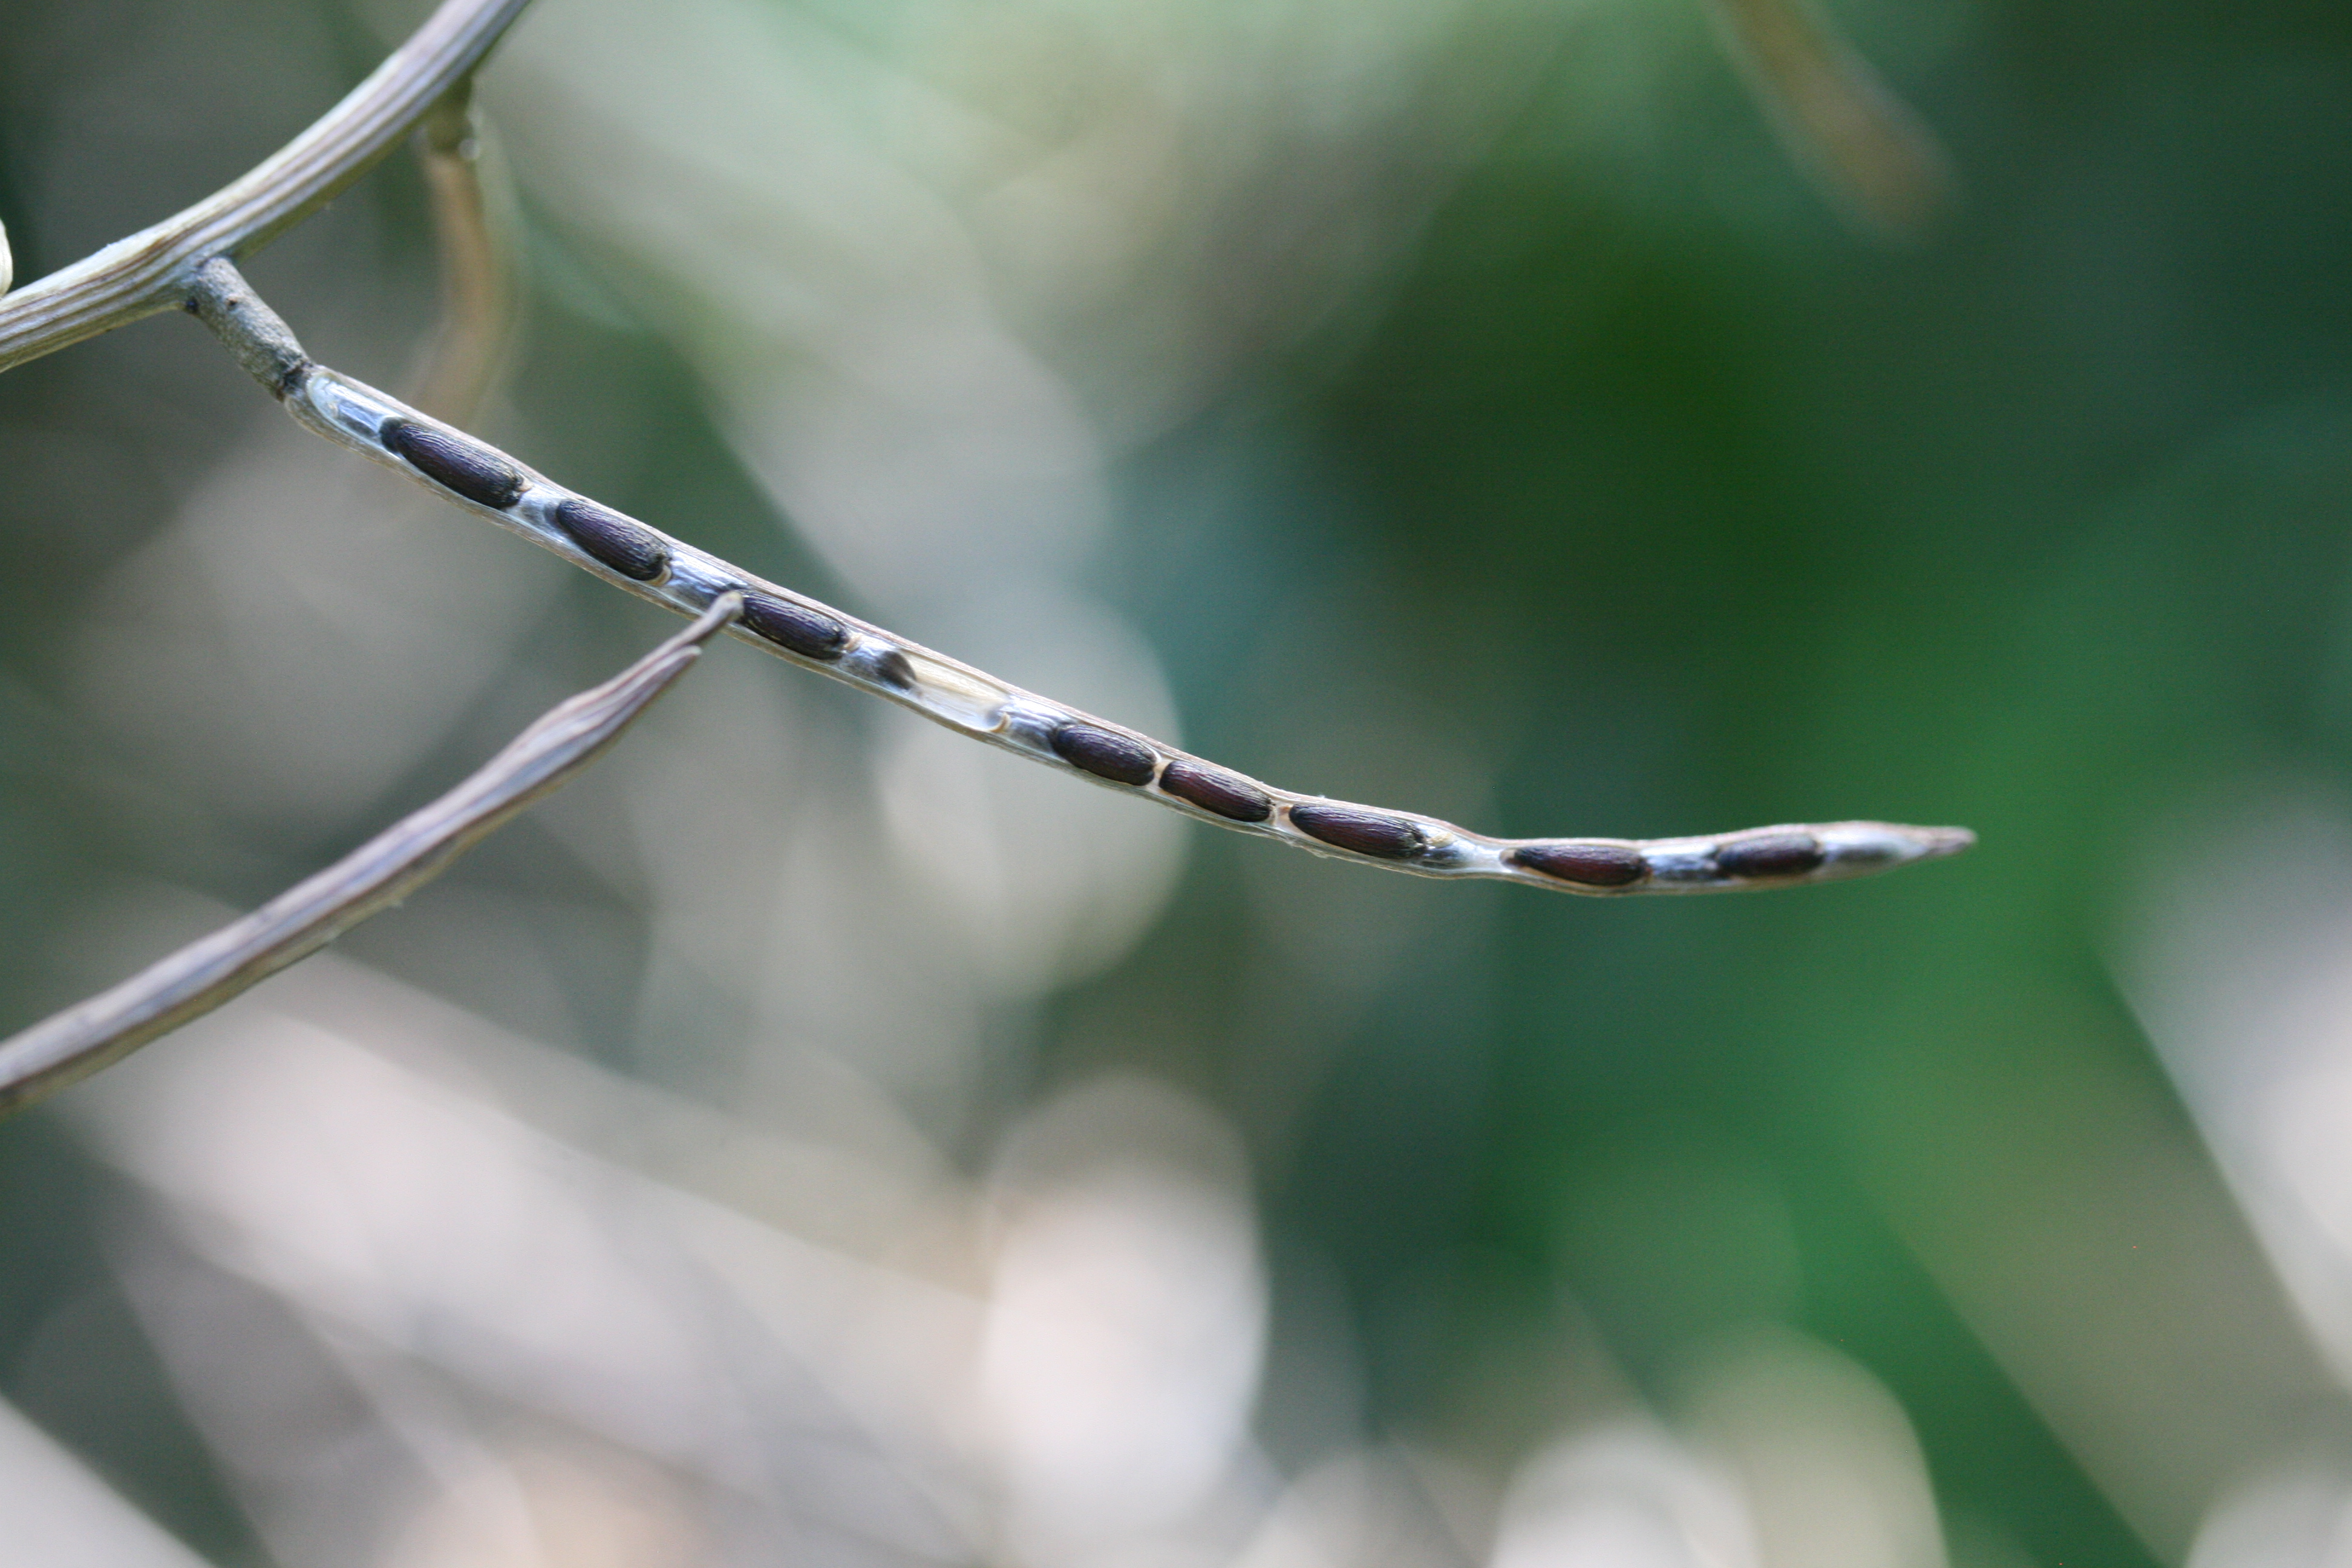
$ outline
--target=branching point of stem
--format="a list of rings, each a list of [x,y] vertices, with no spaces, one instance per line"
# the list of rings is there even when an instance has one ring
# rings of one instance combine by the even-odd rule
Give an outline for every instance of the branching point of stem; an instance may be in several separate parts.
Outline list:
[[[250,289],[232,262],[215,256],[191,269],[185,287],[185,307],[217,335],[244,369],[281,402],[296,388],[311,363],[288,324]]]

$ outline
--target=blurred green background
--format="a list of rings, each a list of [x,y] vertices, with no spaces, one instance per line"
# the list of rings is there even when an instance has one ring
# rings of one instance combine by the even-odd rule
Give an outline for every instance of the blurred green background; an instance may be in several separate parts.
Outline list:
[[[1007,1147],[1090,1086],[1147,1084],[1242,1152],[1239,1209],[1263,1266],[1263,1373],[1242,1391],[1253,1482],[1140,1524],[1069,1522],[998,1475],[961,1544],[787,1550],[690,1486],[668,1545],[530,1557],[410,1527],[437,1488],[355,1458],[331,1481],[251,1458],[250,1430],[359,1431],[324,1394],[232,1420],[205,1371],[239,1384],[283,1354],[173,1333],[162,1252],[281,1298],[323,1344],[368,1319],[216,1249],[110,1118],[63,1103],[0,1130],[0,1395],[214,1563],[907,1561],[2077,1565],[2326,1563],[2340,1553],[2352,1315],[2352,1010],[2342,1007],[2352,814],[2352,13],[2314,4],[1848,3],[1837,21],[1946,143],[1958,196],[1908,241],[1850,226],[1786,153],[1695,5],[1659,0],[1101,5],[1016,0],[629,6],[543,0],[490,68],[487,114],[512,166],[527,321],[487,433],[548,471],[717,552],[999,672],[1287,786],[1433,812],[1496,833],[1656,836],[1848,816],[1971,826],[1978,850],[1877,882],[1720,900],[1600,901],[1375,876],[1181,824],[934,739],[803,674],[725,648],[598,774],[338,952],[514,1037],[797,1147],[854,1138],[806,1085],[833,1073],[895,1118],[966,1242],[782,1175],[610,1159],[986,1299]],[[537,710],[647,647],[661,617],[302,443],[192,324],[162,318],[0,377],[0,998],[21,1024],[284,885],[459,776]],[[26,280],[203,195],[299,130],[415,18],[326,0],[25,0],[0,51],[0,211]],[[423,185],[399,156],[247,269],[323,361],[396,388],[436,310]],[[1399,1454],[1446,1527],[1302,1548],[1265,1524],[1348,1456]],[[1730,1489],[1736,1528],[1649,1471],[1586,1470],[1548,1515],[1538,1458],[1600,1430],[1643,1431]],[[1632,1497],[1664,1534],[1544,1536],[1538,1523]],[[519,1417],[440,1363],[466,1431],[510,1435]],[[418,1316],[377,1360],[434,1362],[438,1331]],[[193,1078],[165,1103],[201,1122],[215,1104]]]

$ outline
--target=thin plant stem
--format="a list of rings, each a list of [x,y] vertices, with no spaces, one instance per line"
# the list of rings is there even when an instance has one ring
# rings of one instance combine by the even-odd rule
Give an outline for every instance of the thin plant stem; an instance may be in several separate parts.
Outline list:
[[[135,976],[0,1042],[0,1114],[26,1107],[221,1005],[270,975],[301,960],[440,874],[473,845],[583,771],[698,658],[704,643],[742,611],[741,595],[719,595],[693,624],[615,677],[552,708],[457,787],[258,910],[163,958]]]
[[[187,270],[212,257],[246,255],[326,203],[391,150],[428,110],[477,66],[530,0],[446,0],[420,28],[336,106],[285,146],[236,181],[180,213],[0,299],[0,371],[184,302]]]
[[[1713,0],[1710,6],[1727,50],[1741,68],[1794,162],[1812,174],[1826,195],[1868,231],[1895,238],[1915,237],[1951,204],[1955,185],[1949,161],[1932,132],[1837,30],[1813,0]]]
[[[506,367],[517,314],[513,259],[514,202],[502,159],[476,105],[469,76],[436,105],[418,125],[415,139],[436,233],[442,285],[441,314],[415,378],[415,404],[438,417],[461,424],[472,419]]]

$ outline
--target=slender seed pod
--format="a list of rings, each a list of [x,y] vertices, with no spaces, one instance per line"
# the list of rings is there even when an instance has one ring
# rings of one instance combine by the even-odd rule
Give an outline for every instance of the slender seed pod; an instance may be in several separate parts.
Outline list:
[[[1776,826],[1717,836],[1660,840],[1496,839],[1417,814],[1290,794],[1034,694],[845,614],[790,592],[557,485],[506,454],[429,419],[378,390],[309,361],[225,260],[208,264],[196,279],[196,312],[244,358],[266,371],[285,362],[299,374],[280,377],[289,413],[311,431],[420,479],[499,524],[669,609],[693,616],[730,593],[742,595],[742,613],[730,634],[904,706],[961,733],[1215,824],[1364,864],[1430,877],[1486,878],[1595,896],[1694,892],[1842,879],[1956,853],[1974,842],[1968,830],[1858,821]]]

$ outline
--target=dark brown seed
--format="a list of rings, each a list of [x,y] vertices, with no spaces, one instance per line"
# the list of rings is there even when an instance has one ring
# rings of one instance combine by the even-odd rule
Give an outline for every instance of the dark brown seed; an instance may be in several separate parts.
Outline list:
[[[585,553],[621,574],[636,581],[649,581],[659,576],[667,564],[668,552],[663,542],[650,531],[594,502],[577,497],[562,500],[553,510],[553,521]]]
[[[870,672],[871,678],[901,691],[912,691],[917,684],[912,665],[902,650],[893,647],[874,659]]]
[[[525,483],[517,470],[478,444],[404,419],[386,420],[379,431],[383,444],[421,472],[460,496],[482,505],[502,510],[513,505],[521,493]]]
[[[1265,822],[1272,816],[1273,803],[1271,797],[1245,778],[1181,759],[1171,761],[1162,772],[1160,783],[1163,791],[1207,811],[1234,821],[1252,823]]]
[[[1066,762],[1086,772],[1123,784],[1140,785],[1150,781],[1157,764],[1157,754],[1152,749],[1126,736],[1091,725],[1071,722],[1055,729],[1050,740],[1053,750]]]
[[[1819,868],[1827,857],[1822,844],[1809,833],[1769,834],[1724,844],[1715,853],[1716,866],[1727,875],[1746,879],[1757,879],[1801,875]]]
[[[1366,855],[1392,859],[1415,858],[1427,846],[1421,826],[1410,820],[1357,807],[1326,804],[1304,804],[1289,808],[1290,821],[1306,834],[1328,844]]]
[[[768,595],[747,592],[742,619],[745,626],[761,637],[803,657],[823,660],[838,659],[848,642],[849,628],[833,616]]]
[[[1641,880],[1649,871],[1641,852],[1623,846],[1584,843],[1539,843],[1520,846],[1506,854],[1510,862],[1566,881],[1595,887],[1622,887]]]

